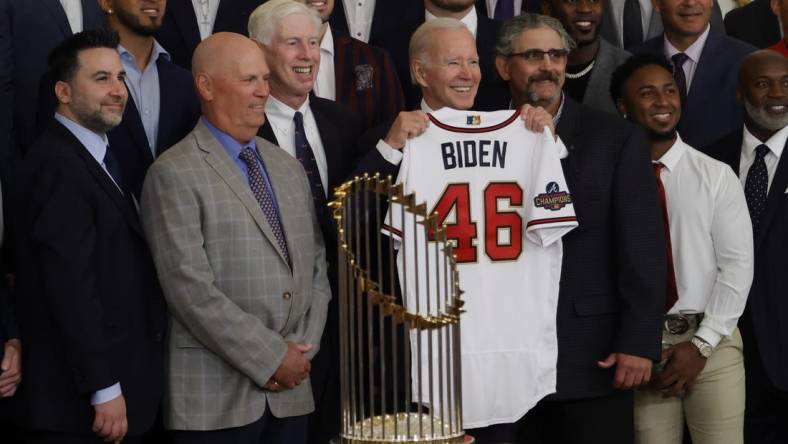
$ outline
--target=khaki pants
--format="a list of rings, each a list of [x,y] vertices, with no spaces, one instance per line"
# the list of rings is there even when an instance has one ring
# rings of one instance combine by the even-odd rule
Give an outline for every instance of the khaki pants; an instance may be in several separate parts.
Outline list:
[[[743,444],[743,432],[745,397],[745,378],[741,336],[737,328],[729,338],[725,338],[718,344],[703,370],[698,376],[692,391],[682,399],[677,397],[663,398],[661,392],[645,389],[637,389],[634,394],[634,403],[635,443],[640,444],[682,444],[685,419],[689,429],[693,444]],[[691,330],[681,336],[663,332],[663,348],[692,339],[696,330]]]

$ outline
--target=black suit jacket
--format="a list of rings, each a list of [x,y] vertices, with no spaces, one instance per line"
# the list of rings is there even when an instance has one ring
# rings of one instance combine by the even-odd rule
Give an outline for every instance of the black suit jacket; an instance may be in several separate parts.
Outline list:
[[[566,98],[556,131],[569,151],[569,156],[561,162],[568,186],[571,191],[579,226],[563,237],[563,258],[557,316],[558,342],[558,364],[557,399],[585,398],[607,394],[613,390],[614,369],[599,369],[596,363],[614,351],[659,360],[666,277],[665,243],[653,171],[649,158],[649,148],[642,130],[612,115],[592,109]]]
[[[719,139],[729,132],[731,128],[737,128],[743,125],[742,106],[736,101],[736,95],[739,67],[743,59],[756,48],[717,32],[712,28],[709,33],[690,86],[688,97],[682,108],[682,116],[677,128],[683,140],[691,146],[704,147]],[[664,40],[662,35],[649,40],[634,51],[638,53],[648,52],[664,55]]]
[[[201,40],[197,19],[191,0],[169,0],[161,28],[156,32],[156,40],[172,55],[172,61],[186,69],[191,70],[192,53]],[[258,0],[220,0],[218,9],[212,33],[225,32],[233,32],[248,36],[248,23],[249,15],[264,1]]]
[[[766,48],[778,42],[781,38],[780,25],[777,18],[771,10],[769,0],[756,0],[744,6],[733,9],[726,14],[724,20],[724,25],[727,35],[748,43],[758,48]]]
[[[102,167],[70,131],[55,121],[33,145],[19,168],[17,180],[26,195],[15,199],[17,273],[16,282],[22,338],[25,345],[22,364],[23,378],[18,393],[24,425],[31,429],[90,434],[94,413],[89,399],[94,392],[118,382],[126,399],[129,435],[140,435],[153,424],[161,397],[163,382],[163,333],[166,323],[164,303],[153,262],[133,203],[122,195]]]
[[[65,13],[59,0],[22,1],[18,0],[0,0],[0,174],[5,180],[10,174],[9,168],[11,159],[19,156],[33,141],[38,134],[35,130],[40,80],[47,70],[47,59],[51,50],[72,33]],[[83,30],[96,29],[105,27],[105,17],[95,0],[82,0],[83,18]]]
[[[480,62],[481,78],[473,109],[483,111],[491,111],[501,109],[501,104],[508,105],[510,98],[510,92],[505,82],[498,76],[495,66],[495,57],[494,48],[500,23],[485,16],[481,10],[477,8],[478,24],[476,38],[476,44]],[[408,50],[410,38],[419,26],[425,22],[423,9],[419,20],[403,26],[386,37],[375,42],[375,44],[382,47],[388,51],[394,61],[404,91],[406,109],[418,109],[422,97],[420,88],[411,82],[410,65]]]
[[[376,1],[369,41],[369,43],[377,45],[377,41],[391,33],[397,31],[402,26],[415,21],[422,20],[424,15],[423,2],[420,0],[381,0]],[[336,30],[341,35],[349,35],[349,28],[342,0],[335,0],[335,5],[329,20],[332,30]],[[355,35],[350,37],[359,38],[360,36]]]
[[[189,72],[169,61],[164,57],[160,57],[156,62],[158,70],[160,90],[160,106],[156,153],[156,157],[186,136],[194,127],[200,115],[200,104],[193,86],[192,76]],[[130,94],[121,124],[108,133],[110,148],[119,162],[126,187],[139,199],[145,175],[154,158],[153,154],[148,142],[137,106]]]
[[[754,276],[745,311],[739,322],[744,343],[745,356],[747,360],[759,358],[772,384],[782,391],[788,391],[788,354],[785,350],[788,346],[788,326],[785,321],[788,316],[788,299],[785,292],[788,287],[788,193],[788,150],[787,142],[768,191],[766,207],[761,219],[759,232],[754,239],[755,259]],[[746,175],[748,171],[740,171],[740,160],[743,135],[743,127],[701,150],[713,157],[729,165],[738,176]],[[756,349],[761,356],[753,354]]]

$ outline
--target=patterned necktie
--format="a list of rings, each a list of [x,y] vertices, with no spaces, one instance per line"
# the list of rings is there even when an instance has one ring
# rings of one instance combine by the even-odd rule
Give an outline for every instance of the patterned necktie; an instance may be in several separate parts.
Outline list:
[[[623,40],[624,48],[629,51],[635,46],[636,46],[643,42],[643,34],[641,13],[641,9],[639,0],[625,0],[623,14]]]
[[[769,150],[768,146],[762,144],[756,147],[756,156],[754,161],[748,171],[745,183],[745,195],[752,222],[754,233],[758,232],[760,220],[766,205],[768,186],[768,173],[765,161],[765,157]]]
[[[665,239],[665,244],[667,264],[666,286],[665,313],[671,309],[678,299],[678,295],[673,258],[667,207],[667,200],[664,185],[661,179],[661,171],[664,165],[660,163],[654,163],[654,170],[656,178],[657,189],[662,215]]]
[[[673,75],[680,93],[682,101],[682,106],[684,105],[688,93],[688,89],[686,75],[683,69],[683,64],[690,58],[684,53],[677,53],[671,57],[674,70]]]
[[[103,161],[105,168],[112,178],[117,186],[124,195],[125,193],[125,188],[121,171],[119,164],[117,160],[111,150],[109,146],[107,146],[105,154]]]
[[[295,155],[302,165],[307,175],[318,219],[323,221],[327,214],[327,203],[326,196],[317,164],[313,151],[307,139],[304,128],[302,113],[296,112],[294,115],[295,133],[294,137]]]
[[[514,17],[514,0],[497,0],[494,10],[493,19],[501,21],[505,21]]]
[[[283,229],[274,200],[273,193],[269,188],[264,178],[259,164],[257,160],[257,155],[253,147],[249,146],[243,148],[239,157],[247,165],[250,187],[264,214],[272,230],[278,245],[288,263],[291,263]]]

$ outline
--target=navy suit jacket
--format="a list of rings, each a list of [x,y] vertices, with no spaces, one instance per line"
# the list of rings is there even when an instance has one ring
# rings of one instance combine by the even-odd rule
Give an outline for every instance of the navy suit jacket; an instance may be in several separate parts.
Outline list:
[[[780,25],[778,20],[771,9],[769,0],[755,0],[746,5],[732,10],[725,15],[724,22],[726,33],[730,36],[750,44],[758,48],[766,48],[778,42],[781,38]]]
[[[377,125],[397,115],[404,107],[404,98],[399,78],[392,59],[386,51],[345,35],[337,35],[332,32],[334,40],[334,62],[336,101],[347,106],[361,117],[366,128]]]
[[[194,127],[200,115],[200,105],[193,84],[192,77],[189,72],[169,61],[163,56],[157,60],[160,90],[160,106],[156,153],[156,157],[186,136]],[[139,199],[146,172],[155,159],[148,142],[137,106],[130,94],[121,124],[108,133],[110,148],[118,161],[126,187]]]
[[[731,128],[740,128],[743,124],[743,114],[741,105],[736,101],[736,95],[739,67],[743,59],[756,48],[720,33],[711,28],[690,86],[688,97],[682,108],[682,116],[677,128],[684,141],[695,148],[707,146],[727,134]],[[664,55],[664,40],[662,34],[643,43],[640,47],[636,48],[635,53],[653,53]]]
[[[782,391],[788,391],[788,355],[785,351],[788,346],[788,325],[785,321],[788,316],[788,299],[785,292],[788,287],[788,196],[786,192],[788,185],[788,142],[779,161],[768,193],[766,207],[761,219],[759,232],[754,239],[755,261],[753,282],[749,294],[745,311],[739,322],[744,343],[745,363],[753,359],[760,359],[766,373],[772,384]],[[740,171],[740,161],[743,133],[743,126],[705,148],[700,150],[729,165],[738,176],[746,175],[748,171]]]
[[[0,166],[0,173],[5,181],[8,177],[8,171],[12,159],[21,155],[37,136],[36,129],[39,89],[39,82],[47,70],[47,61],[50,51],[72,33],[68,20],[59,0],[0,0]],[[83,29],[87,30],[105,27],[105,17],[95,0],[82,0],[83,16]]]
[[[191,62],[193,51],[201,41],[197,19],[191,0],[168,0],[167,6],[162,25],[155,36],[158,42],[170,53],[173,62],[191,71]],[[212,33],[223,32],[233,32],[248,36],[248,23],[249,15],[263,2],[259,0],[221,0],[219,5]]]
[[[481,80],[475,101],[473,109],[481,111],[492,111],[508,107],[510,99],[510,91],[505,82],[498,76],[495,66],[495,54],[494,49],[500,22],[487,18],[481,10],[477,8],[478,23],[476,40],[481,72]],[[411,36],[420,25],[425,22],[423,8],[419,20],[404,26],[375,43],[388,51],[391,55],[395,63],[405,96],[405,104],[407,109],[418,109],[422,97],[420,88],[411,82],[408,48]]]
[[[424,14],[423,3],[421,0],[380,0],[376,1],[369,41],[370,44],[377,45],[376,41],[387,35],[400,29],[401,26],[422,19]],[[349,35],[349,28],[346,17],[342,0],[335,0],[335,6],[329,19],[330,27],[341,35]],[[353,36],[351,37],[357,38],[360,36]]]

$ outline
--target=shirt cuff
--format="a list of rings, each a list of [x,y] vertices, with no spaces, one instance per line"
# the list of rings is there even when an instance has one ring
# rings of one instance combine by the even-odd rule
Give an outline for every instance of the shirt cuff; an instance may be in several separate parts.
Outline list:
[[[377,144],[376,147],[378,151],[385,160],[394,165],[400,165],[403,155],[401,150],[396,150],[394,149],[382,139],[380,139]]]
[[[701,325],[698,329],[695,335],[708,343],[713,347],[716,347],[722,339],[723,335],[720,334],[709,328],[705,326]]]
[[[96,391],[91,397],[91,405],[96,405],[105,403],[115,399],[122,395],[120,383],[115,383],[115,384],[107,388]]]

